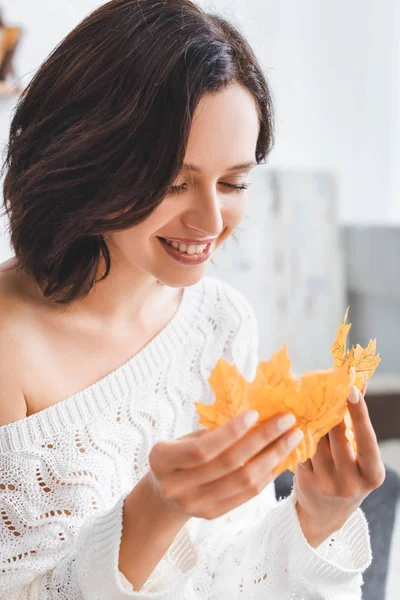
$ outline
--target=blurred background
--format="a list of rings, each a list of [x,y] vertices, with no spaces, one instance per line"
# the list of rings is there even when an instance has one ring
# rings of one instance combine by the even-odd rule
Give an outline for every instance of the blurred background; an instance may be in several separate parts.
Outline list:
[[[251,180],[248,212],[235,236],[217,252],[208,272],[227,281],[244,292],[256,310],[260,331],[260,359],[265,360],[287,342],[295,373],[332,366],[330,348],[345,310],[350,304],[349,321],[353,323],[350,342],[366,345],[370,338],[376,338],[382,362],[369,385],[367,400],[385,463],[400,472],[400,168],[400,1],[346,0],[198,0],[198,4],[226,15],[244,31],[262,64],[271,85],[276,111],[276,144],[266,164],[256,168]],[[5,146],[12,112],[19,95],[46,56],[83,17],[104,2],[92,0],[70,0],[61,3],[50,0],[0,0],[2,23],[0,45],[0,144]],[[400,523],[397,515],[390,559],[387,599],[398,598],[400,587]],[[0,219],[0,264],[12,256],[6,221]]]

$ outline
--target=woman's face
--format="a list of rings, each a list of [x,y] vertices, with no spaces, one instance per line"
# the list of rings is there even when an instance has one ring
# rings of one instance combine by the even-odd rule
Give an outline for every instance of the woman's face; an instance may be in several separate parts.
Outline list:
[[[259,130],[259,122],[254,99],[245,88],[235,83],[220,92],[204,96],[195,113],[184,162],[184,167],[175,182],[174,186],[161,203],[145,221],[131,228],[113,233],[108,239],[112,260],[116,253],[130,271],[147,275],[170,287],[183,287],[193,285],[202,278],[213,253],[231,234],[240,223],[246,211],[248,192],[242,188],[248,181],[249,172],[255,164],[255,153]],[[189,251],[182,256],[182,246],[177,250],[159,238],[171,240],[182,238],[190,240],[184,244]],[[206,247],[206,254],[201,254],[202,248],[190,248],[191,245],[200,245],[208,239],[212,239],[211,246]],[[243,164],[248,166],[231,169]]]

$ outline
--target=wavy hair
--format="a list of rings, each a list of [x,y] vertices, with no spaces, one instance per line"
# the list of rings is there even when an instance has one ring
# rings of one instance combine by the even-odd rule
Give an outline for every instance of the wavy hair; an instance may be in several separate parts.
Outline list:
[[[255,159],[259,163],[264,161],[273,144],[273,107],[269,86],[254,53],[240,30],[219,15],[207,13],[189,0],[112,0],[94,11],[63,39],[41,66],[20,97],[13,116],[2,171],[5,176],[3,189],[4,215],[8,215],[11,244],[16,256],[16,267],[35,277],[46,297],[61,304],[67,304],[88,294],[95,283],[101,258],[105,259],[106,271],[101,280],[107,276],[111,267],[110,254],[104,239],[106,233],[131,227],[141,222],[160,204],[181,169],[195,109],[204,94],[218,91],[231,82],[237,82],[246,87],[255,99],[259,115],[260,127]]]

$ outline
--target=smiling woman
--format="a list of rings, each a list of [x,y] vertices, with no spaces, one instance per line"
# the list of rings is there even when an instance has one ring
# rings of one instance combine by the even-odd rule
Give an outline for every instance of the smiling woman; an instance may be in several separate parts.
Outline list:
[[[168,226],[168,235],[195,238],[220,236],[223,222],[204,221],[206,207],[200,216],[187,215],[195,205],[207,206],[211,180],[221,180],[218,194],[240,191],[248,168],[230,170],[238,162],[258,163],[264,160],[272,146],[273,128],[272,104],[267,83],[252,51],[238,31],[218,15],[206,15],[190,2],[161,2],[116,0],[103,6],[67,36],[44,63],[22,95],[12,122],[5,165],[6,173],[4,190],[5,206],[10,220],[11,240],[20,268],[34,277],[46,297],[60,303],[68,303],[88,294],[100,273],[106,277],[110,271],[112,245],[129,264],[139,248],[142,255],[144,240],[140,233],[149,234],[151,230],[136,228],[150,216],[155,226],[167,229],[165,216],[174,205],[174,218]],[[194,191],[179,205],[169,198],[157,215],[153,214],[169,194],[186,191],[179,173],[196,174],[202,172]],[[147,263],[138,267],[153,270],[160,256],[153,236],[146,252]],[[171,272],[172,266],[165,259],[155,275],[162,281],[165,267]],[[183,284],[179,276],[167,277],[166,284]],[[199,169],[183,168],[183,162],[197,164]],[[230,233],[228,225],[221,241]]]
[[[4,199],[15,257],[0,269],[0,599],[105,600],[131,598],[169,600],[227,598],[246,600],[311,597],[335,600],[359,598],[363,572],[370,563],[368,528],[362,512],[356,509],[334,535],[318,522],[320,547],[310,547],[297,516],[295,495],[277,504],[274,492],[273,469],[294,448],[287,446],[292,424],[283,429],[273,420],[254,428],[257,414],[242,415],[212,432],[200,430],[195,403],[213,401],[208,379],[220,357],[235,363],[244,377],[253,379],[258,361],[258,334],[254,310],[244,296],[232,287],[204,273],[211,256],[239,225],[246,209],[250,170],[266,158],[273,141],[273,118],[269,87],[252,51],[240,31],[217,15],[205,13],[189,0],[113,0],[95,10],[58,45],[24,91],[13,116],[5,164]]]

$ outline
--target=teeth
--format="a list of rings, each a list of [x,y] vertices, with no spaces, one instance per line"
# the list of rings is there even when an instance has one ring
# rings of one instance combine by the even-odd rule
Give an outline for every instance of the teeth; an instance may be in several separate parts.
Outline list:
[[[174,248],[179,250],[181,252],[187,253],[188,255],[199,254],[203,252],[207,246],[207,244],[199,245],[191,245],[187,246],[187,245],[183,243],[179,243],[175,241],[172,241],[165,239],[166,242]]]

